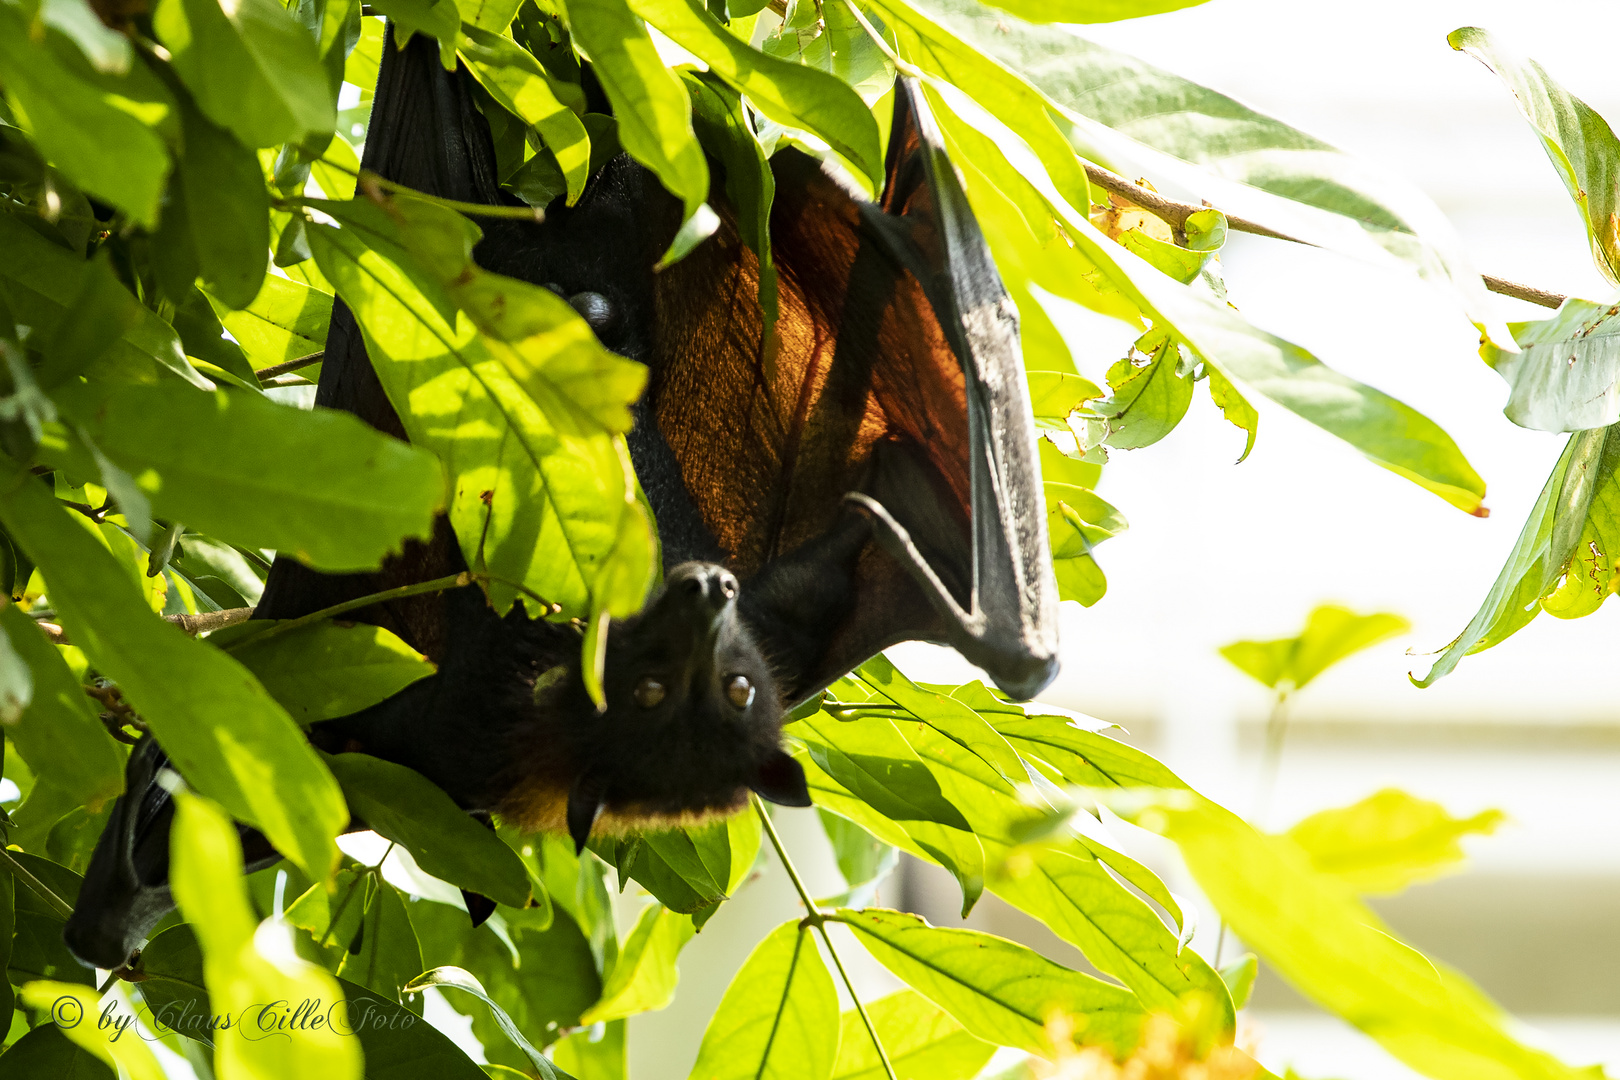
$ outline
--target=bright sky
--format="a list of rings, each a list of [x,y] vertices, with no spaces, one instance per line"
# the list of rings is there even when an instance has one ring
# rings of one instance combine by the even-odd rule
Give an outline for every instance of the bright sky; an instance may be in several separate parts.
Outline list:
[[[1116,453],[1099,490],[1124,511],[1133,528],[1098,550],[1111,590],[1095,609],[1064,605],[1064,672],[1048,699],[1121,722],[1195,706],[1260,715],[1265,695],[1213,655],[1215,647],[1236,638],[1291,635],[1319,601],[1400,612],[1413,621],[1414,633],[1343,665],[1301,696],[1298,714],[1383,719],[1563,721],[1612,718],[1612,659],[1620,634],[1612,607],[1570,624],[1543,615],[1507,643],[1470,659],[1429,691],[1411,688],[1404,675],[1428,663],[1403,651],[1439,649],[1467,624],[1499,569],[1563,444],[1563,437],[1521,430],[1502,416],[1506,385],[1477,358],[1474,330],[1445,296],[1407,275],[1281,242],[1237,236],[1222,256],[1231,299],[1253,322],[1311,349],[1325,363],[1409,402],[1445,427],[1487,481],[1490,520],[1475,520],[1366,460],[1331,437],[1262,401],[1258,444],[1249,461],[1234,467],[1243,440],[1199,391],[1183,426],[1155,447]],[[1557,291],[1599,298],[1611,292],[1591,265],[1580,221],[1538,144],[1496,77],[1444,41],[1456,26],[1483,25],[1501,42],[1540,60],[1565,86],[1620,122],[1620,88],[1613,83],[1610,47],[1620,31],[1620,8],[1605,3],[1387,2],[1345,6],[1266,0],[1215,0],[1196,9],[1085,30],[1086,35],[1238,97],[1418,184],[1454,222],[1477,269]],[[1072,324],[1085,371],[1097,379],[1132,338],[1129,328],[1081,312]],[[955,660],[914,646],[898,656],[916,674],[946,678]],[[1545,318],[1546,310],[1493,296],[1504,319]]]

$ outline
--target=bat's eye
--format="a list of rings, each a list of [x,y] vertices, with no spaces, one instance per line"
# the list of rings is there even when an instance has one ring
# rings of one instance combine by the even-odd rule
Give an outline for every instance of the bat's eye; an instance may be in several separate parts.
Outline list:
[[[585,320],[600,337],[615,321],[616,311],[612,303],[603,294],[591,291],[584,291],[569,297],[568,302]]]
[[[633,692],[634,701],[639,707],[647,709],[655,708],[665,699],[667,691],[663,683],[651,677],[644,677],[637,684]]]
[[[728,678],[725,683],[725,693],[728,700],[738,709],[745,709],[753,702],[755,695],[755,688],[747,677],[740,675],[735,675]]]

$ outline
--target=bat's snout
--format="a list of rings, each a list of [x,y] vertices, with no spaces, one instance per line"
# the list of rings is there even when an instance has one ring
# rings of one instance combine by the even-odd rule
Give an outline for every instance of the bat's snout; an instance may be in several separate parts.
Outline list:
[[[672,570],[666,582],[666,592],[682,604],[710,618],[718,616],[735,601],[739,593],[739,584],[734,574],[720,566],[703,563],[686,563]]]

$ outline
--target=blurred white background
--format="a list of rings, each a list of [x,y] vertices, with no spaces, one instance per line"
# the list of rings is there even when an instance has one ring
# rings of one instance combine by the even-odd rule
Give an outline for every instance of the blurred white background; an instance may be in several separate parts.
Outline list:
[[[1464,814],[1497,805],[1513,818],[1496,836],[1472,841],[1470,871],[1377,905],[1402,935],[1477,978],[1569,1062],[1620,1065],[1620,936],[1611,913],[1620,893],[1620,710],[1615,700],[1620,625],[1612,608],[1571,624],[1542,616],[1502,646],[1468,659],[1430,690],[1414,689],[1405,673],[1427,671],[1428,657],[1463,629],[1495,577],[1562,446],[1563,437],[1524,431],[1502,417],[1506,385],[1477,358],[1475,331],[1445,296],[1408,275],[1277,242],[1235,235],[1221,257],[1232,301],[1255,323],[1305,346],[1326,362],[1417,407],[1447,429],[1489,483],[1489,520],[1466,516],[1278,408],[1262,408],[1258,443],[1249,461],[1233,466],[1244,441],[1199,392],[1182,427],[1155,447],[1115,454],[1099,489],[1129,517],[1132,530],[1099,549],[1110,592],[1094,609],[1064,605],[1064,673],[1044,699],[1118,723],[1203,791],[1244,812],[1252,805],[1265,693],[1215,654],[1232,639],[1290,636],[1321,601],[1407,615],[1413,633],[1343,664],[1299,695],[1270,822],[1275,828],[1395,784]],[[1581,223],[1550,164],[1497,78],[1444,41],[1457,26],[1482,25],[1607,116],[1620,121],[1612,44],[1620,38],[1620,5],[1559,0],[1534,5],[1434,0],[1333,5],[1264,0],[1215,0],[1198,8],[1080,32],[1246,101],[1420,186],[1454,222],[1478,270],[1560,292],[1600,299],[1611,292],[1592,267]],[[1360,1080],[1411,1075],[1360,1034],[1318,1012],[1264,971],[1251,1012],[1268,1068]],[[681,997],[671,1009],[632,1022],[633,1074],[639,1080],[683,1077],[743,946],[705,933],[683,955]],[[1134,336],[1128,328],[1080,312],[1065,322],[1085,372],[1098,380]],[[758,921],[758,935],[798,910],[778,872],[746,890],[712,925]],[[957,901],[950,881],[916,864],[883,896],[948,923]],[[892,654],[912,676],[947,681],[972,675],[953,653],[911,645]],[[1073,959],[1044,929],[986,900],[972,921]],[[793,846],[833,892],[837,879],[809,813],[787,813]],[[1134,832],[1126,843],[1166,873],[1178,893],[1196,892],[1169,854]],[[1504,320],[1545,318],[1546,310],[1493,296]],[[1196,946],[1211,955],[1216,917],[1206,910]]]

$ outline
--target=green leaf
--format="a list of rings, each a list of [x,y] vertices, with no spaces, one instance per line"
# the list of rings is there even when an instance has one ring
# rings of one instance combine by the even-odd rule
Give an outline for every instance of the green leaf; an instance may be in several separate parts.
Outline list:
[[[1575,431],[1608,426],[1620,419],[1620,346],[1615,334],[1620,333],[1620,296],[1600,304],[1570,297],[1552,319],[1509,324],[1509,329],[1522,351],[1508,353],[1487,340],[1481,344],[1481,355],[1511,387],[1504,414],[1521,427],[1547,431]]]
[[[106,260],[86,260],[49,241],[10,214],[0,214],[0,245],[11,257],[0,261],[0,286],[15,318],[27,320],[47,343],[60,336],[81,347],[81,340],[64,320],[88,314],[78,303],[81,297],[95,296],[108,303],[115,299],[127,304],[127,327],[89,371],[108,370],[135,381],[148,382],[158,379],[153,363],[178,375],[200,388],[212,388],[187,361],[173,328],[140,303],[117,283]],[[113,324],[125,322],[125,311],[111,311]],[[64,377],[80,370],[70,365],[59,372]],[[42,378],[42,385],[50,386],[50,380]]]
[[[1242,671],[1269,688],[1285,693],[1302,689],[1329,667],[1358,652],[1410,630],[1410,622],[1397,614],[1382,613],[1359,615],[1338,605],[1320,605],[1309,614],[1305,628],[1298,637],[1268,641],[1241,641],[1222,647],[1221,655]]]
[[[436,968],[462,968],[477,980],[493,1007],[487,1009],[458,995],[444,995],[451,1006],[472,1019],[473,1034],[483,1046],[488,1060],[528,1071],[534,1068],[531,1054],[509,1035],[506,1023],[491,1010],[496,1007],[534,1044],[542,1047],[579,1026],[580,1014],[598,999],[602,986],[591,944],[573,917],[560,904],[573,896],[571,888],[553,912],[548,926],[541,927],[535,917],[540,909],[515,910],[503,907],[484,926],[474,930],[462,909],[421,900],[411,903],[412,919],[423,942],[425,959]]]
[[[236,827],[224,811],[204,798],[181,789],[175,792],[176,808],[171,839],[170,882],[179,911],[195,928],[202,952],[204,978],[213,1009],[237,1017],[254,1008],[306,1000],[335,1001],[341,992],[332,975],[293,956],[290,940],[283,943],[284,952],[272,958],[260,950],[255,919],[242,879],[242,857]],[[358,1079],[362,1073],[359,1046],[333,1027],[312,1025],[294,1038],[251,1041],[241,1038],[222,1038],[216,1049],[217,1070],[227,1076],[275,1078],[291,1075],[318,1075],[336,1080]]]
[[[315,140],[332,132],[335,120],[335,104],[314,38],[275,0],[239,0],[223,6],[218,0],[159,0],[151,18],[155,34],[171,55],[170,63],[204,114],[249,149]]]
[[[456,0],[463,20],[481,30],[497,33],[502,32],[511,24],[521,5],[521,0]]]
[[[1611,284],[1620,284],[1620,162],[1620,144],[1607,122],[1584,102],[1567,92],[1534,60],[1524,59],[1496,45],[1487,32],[1474,26],[1454,30],[1446,39],[1453,48],[1473,56],[1502,79],[1523,116],[1530,123],[1585,222],[1594,263]]]
[[[297,722],[305,727],[317,721],[350,715],[393,696],[411,684],[434,673],[434,666],[390,631],[366,624],[343,624],[327,621],[312,623],[255,645],[256,636],[277,625],[276,621],[256,620],[211,633],[209,643],[224,649],[248,669]]]
[[[63,937],[65,919],[57,904],[36,894],[30,882],[5,870],[7,907],[12,910],[15,936],[11,946],[8,964],[11,981],[22,982],[27,978],[42,978],[96,986],[95,972],[83,967],[66,948]],[[69,905],[75,905],[82,882],[80,875],[48,859],[20,852],[11,852],[12,858],[58,899]],[[34,793],[51,786],[47,782],[34,784]],[[24,839],[19,828],[12,840]],[[19,809],[17,819],[24,817]]]
[[[1066,255],[1066,243],[1047,244],[1042,256],[1054,263],[1041,285],[1095,306],[1096,290],[1082,294],[1062,282],[1059,264],[1066,264],[1067,277],[1100,277],[1158,327],[1172,332],[1243,391],[1262,394],[1354,446],[1373,461],[1413,481],[1469,513],[1481,513],[1484,483],[1443,429],[1405,404],[1329,369],[1310,354],[1245,322],[1232,308],[1206,294],[1170,280],[1102,235],[1058,192],[1032,160],[1014,170],[996,167],[997,184],[1038,206],[1061,226],[1076,247]],[[1006,145],[974,130],[948,112],[938,116],[954,161],[966,171],[974,160],[993,165]],[[971,183],[966,187],[977,214],[985,184]]]
[[[1236,934],[1309,999],[1370,1035],[1395,1057],[1428,1076],[1454,1078],[1500,1078],[1506,1080],[1569,1080],[1590,1074],[1563,1065],[1544,1052],[1523,1045],[1508,1032],[1503,1012],[1462,974],[1429,959],[1396,939],[1374,912],[1352,896],[1342,883],[1311,868],[1308,856],[1288,838],[1262,836],[1230,812],[1189,792],[1143,810],[1120,805],[1120,813],[1176,842],[1197,883]]]
[[[978,1074],[993,1054],[996,1047],[969,1034],[954,1019],[915,991],[903,990],[867,1004],[866,1009],[899,1080],[968,1080]],[[871,1037],[857,1012],[852,1009],[842,1013],[838,1056],[832,1075],[834,1080],[884,1080],[885,1075]]]
[[[339,789],[295,723],[238,663],[153,615],[134,580],[97,539],[35,479],[16,467],[0,481],[0,516],[11,535],[39,565],[62,624],[98,670],[118,683],[128,701],[148,723],[181,774],[201,791],[222,803],[236,818],[258,827],[281,853],[316,878],[324,878],[338,858],[332,838],[348,818]]]
[[[579,117],[560,100],[545,69],[534,56],[511,40],[475,27],[466,27],[461,53],[472,73],[496,101],[539,132],[566,181],[569,206],[577,202],[589,176],[591,142]]]
[[[265,253],[269,243],[269,193],[256,155],[221,127],[215,126],[189,105],[182,109],[184,148],[177,173],[191,240],[197,255],[200,277],[227,308],[245,308],[257,295],[266,275]]]
[[[906,741],[892,720],[874,716],[841,724],[822,713],[797,722],[789,732],[804,741],[817,765],[875,811],[897,822],[921,821],[969,831],[970,825],[962,813],[944,794],[937,778]]]
[[[45,1025],[62,1033],[79,1048],[100,1061],[110,1072],[117,1067],[132,1080],[165,1080],[166,1074],[145,1042],[138,1038],[110,1039],[101,1027],[83,1020],[99,1014],[101,1009],[100,996],[92,988],[76,984],[41,980],[23,985],[19,996],[22,1004],[47,1015],[78,1016],[81,1021],[70,1026],[65,1024]]]
[[[1174,11],[1201,4],[1206,0],[1005,0],[1004,9],[1021,18],[1036,22],[1079,23],[1083,24],[1111,22]]]
[[[1289,125],[1197,83],[1081,37],[1065,27],[1038,27],[971,0],[913,0],[976,48],[1023,75],[1062,116],[1075,124],[1072,137],[1092,158],[1119,157],[1114,170],[1134,176],[1145,170],[1188,187],[1228,212],[1259,221],[1302,240],[1384,264],[1398,260],[1427,280],[1445,283],[1457,294],[1476,325],[1491,326],[1490,337],[1502,336],[1483,287],[1450,223],[1424,195],[1407,183]],[[977,96],[972,83],[956,83]]]
[[[130,76],[98,75],[75,47],[53,48],[54,41],[35,42],[19,7],[0,5],[0,78],[22,125],[36,141],[41,152],[77,186],[106,201],[149,229],[157,223],[159,203],[171,165],[168,149],[156,128],[174,109],[173,99],[142,65],[135,65]]]
[[[818,809],[819,819],[834,853],[839,869],[847,888],[836,900],[817,901],[823,906],[865,906],[876,894],[877,889],[898,865],[898,849],[877,839],[862,827],[824,809]]]
[[[817,69],[780,60],[752,48],[727,31],[697,0],[629,0],[630,9],[709,65],[709,70],[748,98],[750,104],[767,117],[783,125],[812,132],[864,173],[877,191],[882,187],[884,172],[876,120],[861,98],[843,81]]]
[[[617,431],[629,430],[629,406],[646,378],[644,368],[606,353],[572,309],[555,330],[511,346],[479,334],[471,318],[456,318],[450,296],[386,232],[310,228],[317,260],[359,321],[372,362],[415,444],[438,452],[455,484],[449,515],[469,563],[524,585],[577,616],[604,610],[619,618],[638,611],[652,576],[653,540],[646,513],[637,501],[627,449]],[[542,290],[492,275],[478,298],[494,307],[503,296],[512,312],[511,334],[550,317],[553,309],[529,303]],[[438,248],[447,269],[467,240],[459,231]],[[495,582],[489,591],[497,611],[509,608],[517,590]],[[377,229],[393,229],[385,217]]]
[[[932,927],[919,916],[879,909],[840,909],[836,915],[877,960],[908,985],[947,1012],[971,1034],[985,1041],[1038,1053],[1048,1052],[1045,1021],[1054,1009],[1073,1015],[1080,1026],[1076,1036],[1084,1043],[1106,1045],[1122,1053],[1135,1045],[1143,1015],[1142,1007],[1129,991],[1064,967],[1017,943],[973,930]]]
[[[345,1004],[328,997],[319,1002],[323,1016],[330,1016],[345,1042],[357,1043],[363,1053],[365,1080],[415,1080],[425,1074],[437,1080],[487,1080],[482,1071],[447,1036],[403,1007],[347,980],[335,979]],[[237,1041],[253,1051],[252,1030],[240,1035],[233,1031],[216,1032],[208,1026],[208,1018],[219,1013],[204,991],[201,956],[191,924],[164,931],[143,950],[142,965],[149,977],[138,985],[155,1018],[184,1035],[207,1044]],[[256,1020],[255,1012],[248,1012],[249,1023]]]
[[[247,547],[271,547],[327,571],[373,569],[407,537],[426,538],[443,495],[442,473],[430,454],[376,431],[350,415],[334,411],[303,411],[252,394],[224,392],[203,393],[171,382],[158,386],[82,386],[58,390],[57,403],[113,462],[137,477],[137,486],[152,499],[155,513]],[[48,438],[40,447],[41,457],[66,468],[76,462],[66,444]]]
[[[1224,418],[1246,433],[1245,448],[1237,461],[1240,465],[1249,455],[1255,444],[1258,425],[1258,413],[1229,380],[1212,366],[1206,369],[1208,390],[1213,404],[1222,410]]]
[[[8,1048],[0,1060],[0,1080],[33,1080],[38,1077],[59,1077],[68,1080],[116,1080],[116,1071],[100,1058],[71,1042],[56,1023],[46,1023],[29,1032]]]
[[[1111,396],[1092,403],[1093,411],[1108,419],[1107,444],[1124,450],[1152,445],[1173,430],[1185,414],[1192,398],[1193,382],[1190,372],[1183,374],[1180,347],[1174,338],[1161,331],[1151,331],[1135,344],[1134,349],[1149,356],[1146,366],[1136,367],[1129,358],[1118,361],[1110,369],[1107,376],[1112,392]]]
[[[892,62],[844,3],[794,5],[787,18],[761,42],[761,49],[769,55],[829,73],[849,85],[869,104],[874,104],[893,89],[895,74]],[[735,22],[739,14],[736,3],[727,6]],[[812,20],[807,26],[802,11]]]
[[[395,25],[396,42],[404,42],[413,34],[419,32],[437,39],[439,43],[440,59],[446,70],[454,70],[456,65],[456,50],[461,38],[461,14],[454,0],[384,0],[379,4],[372,5],[378,13],[387,16]]]
[[[1620,430],[1614,426],[1573,433],[1529,515],[1505,565],[1470,624],[1445,649],[1424,678],[1412,680],[1422,688],[1452,671],[1463,656],[1483,650],[1506,639],[1544,610],[1560,618],[1582,617],[1596,610],[1608,596],[1614,576],[1614,554],[1620,552],[1620,489],[1615,470],[1620,461]]]
[[[411,981],[407,993],[417,993],[429,987],[451,987],[473,994],[487,1004],[503,1031],[527,1056],[533,1068],[546,1080],[564,1077],[524,1036],[519,1028],[470,972],[454,967],[437,967]]]
[[[337,973],[349,980],[399,1003],[403,988],[417,977],[423,968],[421,951],[399,891],[378,876],[372,876],[362,919],[357,951],[353,946],[345,952]],[[421,1008],[419,999],[406,1005],[416,1011]]]
[[[32,771],[65,791],[75,802],[96,809],[123,791],[124,757],[101,722],[79,680],[32,620],[13,604],[6,604],[0,612],[0,629],[33,674],[33,696],[20,721],[7,725],[7,733]]]
[[[278,275],[267,275],[257,296],[243,309],[234,311],[223,307],[218,312],[221,323],[246,352],[254,368],[261,369],[323,350],[329,326],[333,300],[330,294]],[[319,366],[302,369],[302,374],[313,381],[318,380]]]
[[[519,909],[529,903],[531,882],[521,859],[489,829],[455,805],[448,795],[414,770],[364,754],[344,753],[326,758],[356,817],[381,835],[407,849],[425,873]]]
[[[1090,207],[1090,187],[1081,163],[1027,79],[1014,68],[999,62],[988,52],[968,42],[917,4],[895,0],[874,0],[894,35],[901,56],[955,87],[969,88],[974,102],[1016,133],[1040,161],[1066,199],[1074,206]]]
[[[1258,971],[1258,957],[1252,953],[1247,953],[1237,961],[1221,970],[1221,977],[1229,988],[1235,1008],[1241,1009],[1246,1005],[1251,994]]]
[[[567,6],[572,39],[588,56],[618,119],[618,136],[624,150],[658,176],[664,187],[683,201],[687,218],[693,216],[709,195],[709,170],[692,129],[690,100],[676,77],[665,67],[641,19],[621,0],[573,0]]]
[[[1384,789],[1349,807],[1319,811],[1296,824],[1286,835],[1307,853],[1315,871],[1336,877],[1360,894],[1395,894],[1414,883],[1429,880],[1460,868],[1465,855],[1457,841],[1467,834],[1490,835],[1507,817],[1500,810],[1487,810],[1465,819],[1451,817],[1440,804],[1418,798],[1397,789]]]
[[[839,1011],[837,991],[816,947],[813,930],[795,920],[779,925],[754,948],[732,980],[707,1027],[689,1080],[829,1080],[838,1051]]]
[[[774,176],[765,151],[739,94],[714,75],[689,73],[682,79],[691,97],[694,128],[704,145],[722,161],[726,194],[735,212],[738,237],[756,256],[759,273],[758,295],[763,317],[762,335],[768,343],[779,313],[777,272],[770,253],[770,211],[774,196]]]
[[[614,1020],[665,1007],[673,998],[678,978],[676,960],[680,951],[696,931],[691,920],[656,903],[644,908],[606,976],[601,998],[579,1018],[582,1025]]]

